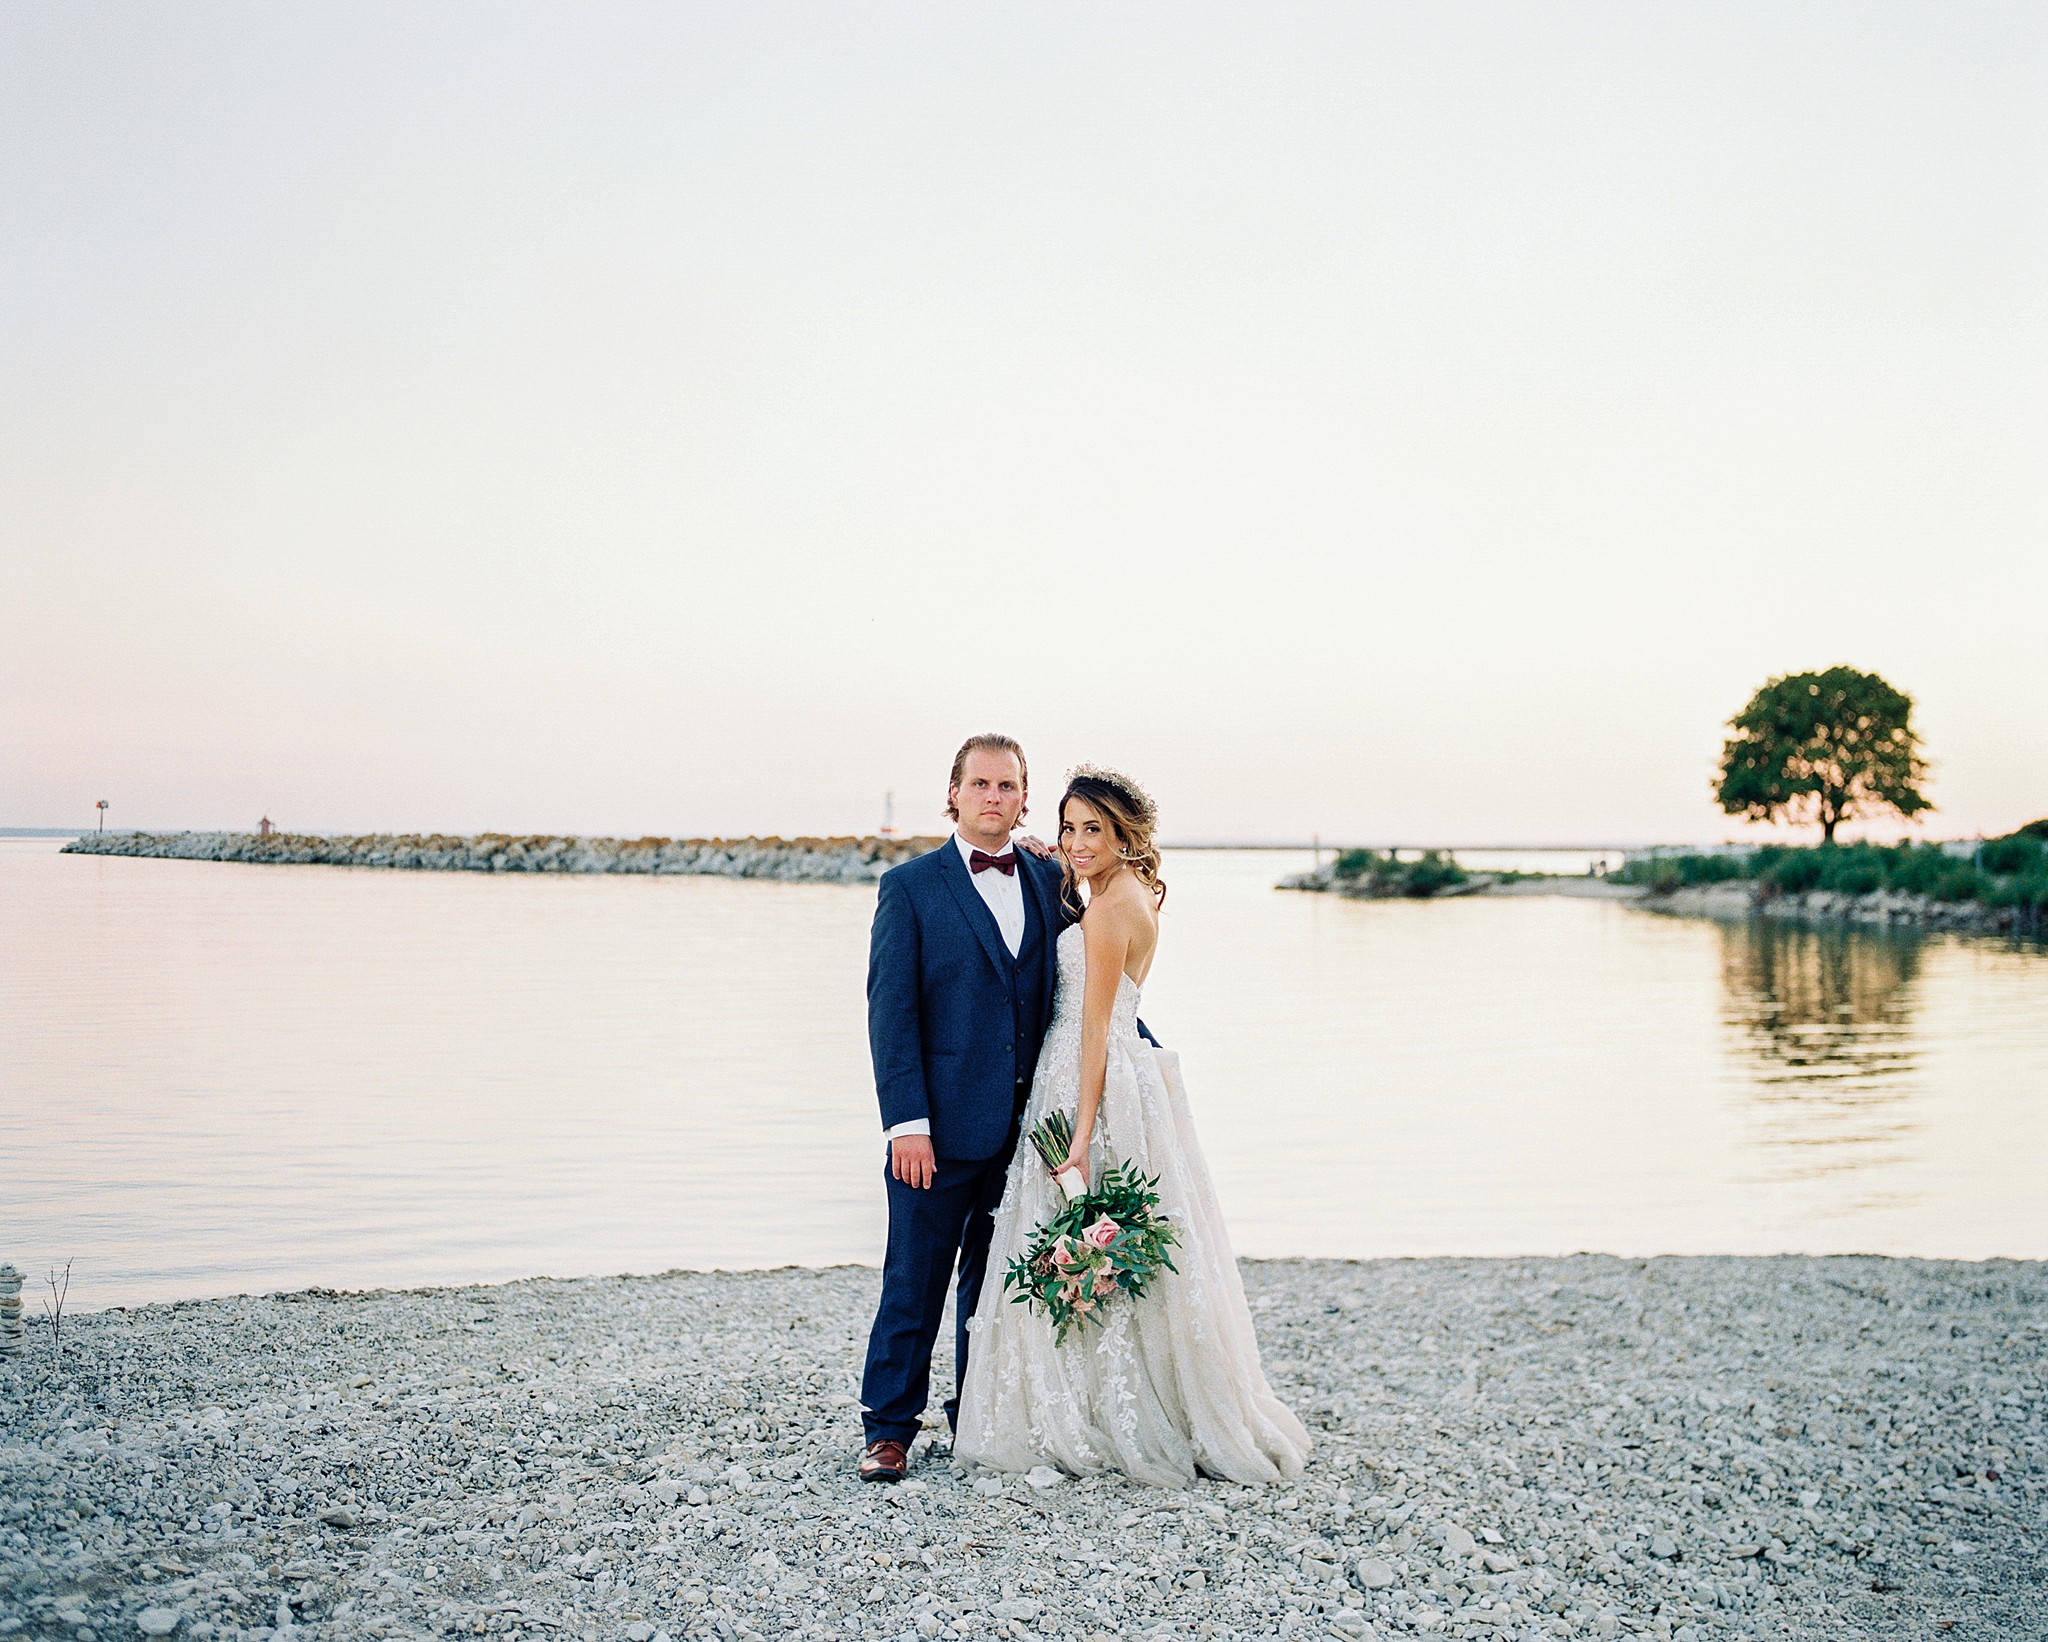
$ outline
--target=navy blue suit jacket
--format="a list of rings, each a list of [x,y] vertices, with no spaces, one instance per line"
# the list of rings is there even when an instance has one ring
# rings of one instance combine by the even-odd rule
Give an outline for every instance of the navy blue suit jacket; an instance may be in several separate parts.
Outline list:
[[[1032,1072],[1051,1009],[1056,970],[1053,947],[1064,924],[1058,864],[1017,851],[1030,917],[1038,921],[1036,950],[1027,940],[1028,966],[1014,960],[953,839],[938,849],[891,869],[881,880],[872,933],[868,983],[868,1021],[875,1080],[884,1129],[915,1119],[928,1119],[936,1156],[971,1161],[992,1158],[1004,1149],[1016,1119],[1019,1079]]]

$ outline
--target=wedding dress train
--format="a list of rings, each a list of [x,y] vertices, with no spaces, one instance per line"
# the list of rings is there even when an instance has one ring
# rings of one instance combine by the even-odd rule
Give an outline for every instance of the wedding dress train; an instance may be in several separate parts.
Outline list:
[[[1060,1346],[1044,1313],[1015,1302],[1002,1274],[1064,1201],[1029,1141],[1018,1144],[995,1223],[986,1279],[971,1327],[972,1344],[954,1455],[997,1470],[1022,1471],[1046,1464],[1075,1475],[1114,1469],[1145,1483],[1177,1486],[1200,1474],[1258,1484],[1300,1475],[1311,1443],[1304,1427],[1273,1393],[1264,1376],[1248,1305],[1172,1051],[1156,1049],[1137,1033],[1138,986],[1126,975],[1120,981],[1109,1034],[1106,1079],[1090,1148],[1091,1182],[1099,1184],[1106,1166],[1120,1161],[1157,1180],[1161,1211],[1178,1229],[1173,1272],[1161,1272],[1142,1299],[1117,1298],[1106,1306],[1102,1321],[1073,1329]],[[1024,1121],[1027,1130],[1053,1110],[1078,1111],[1085,965],[1084,934],[1074,925],[1058,938],[1055,1010],[1043,1044]]]

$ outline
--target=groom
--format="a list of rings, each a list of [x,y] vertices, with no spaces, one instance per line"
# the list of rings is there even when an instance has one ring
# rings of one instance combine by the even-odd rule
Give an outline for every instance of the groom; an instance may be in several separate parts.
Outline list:
[[[869,1030],[875,1078],[887,1144],[888,1235],[880,1303],[871,1333],[862,1388],[866,1445],[858,1471],[864,1481],[902,1480],[928,1398],[932,1351],[957,1265],[955,1394],[944,1406],[955,1423],[970,1350],[968,1329],[982,1286],[993,1224],[1054,995],[1056,938],[1062,926],[1059,867],[1011,841],[1028,799],[1028,776],[1022,747],[1007,735],[970,737],[955,756],[947,795],[956,833],[935,851],[894,868],[882,877],[872,932],[868,985]]]

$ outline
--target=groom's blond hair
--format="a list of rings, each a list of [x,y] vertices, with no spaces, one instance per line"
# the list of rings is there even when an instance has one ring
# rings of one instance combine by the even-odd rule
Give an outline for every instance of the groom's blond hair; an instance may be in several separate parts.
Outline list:
[[[999,733],[985,733],[969,737],[958,750],[953,761],[948,786],[949,797],[945,812],[949,819],[959,820],[958,811],[950,796],[962,780],[967,758],[975,751],[1007,752],[1016,758],[1020,772],[1020,786],[1028,795],[1028,767],[1023,748],[1015,738]]]

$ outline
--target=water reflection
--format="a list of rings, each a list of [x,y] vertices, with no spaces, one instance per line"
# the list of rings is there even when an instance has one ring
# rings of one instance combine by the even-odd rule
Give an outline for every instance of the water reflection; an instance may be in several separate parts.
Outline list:
[[[33,1273],[76,1257],[78,1307],[303,1286],[392,1287],[606,1271],[874,1260],[882,1206],[861,987],[874,891],[701,879],[520,878],[68,857],[0,840],[0,1256]],[[1273,892],[1272,881],[1310,859],[1193,850],[1170,858],[1172,935],[1147,986],[1148,1017],[1182,1054],[1237,1248],[1257,1256],[1872,1252],[1970,1259],[2047,1253],[2048,957],[1962,937],[1722,926],[1567,896],[1373,904]]]
[[[1915,932],[1843,927],[1817,928],[1754,920],[1721,927],[1724,1016],[1734,1036],[1766,1180],[1836,1180],[1845,1189],[1837,1213],[1908,1202],[1912,1196],[1886,1179],[1911,1159],[1911,1138],[1922,1125],[1917,1111],[1922,1053],[1914,1026],[1925,937]]]

